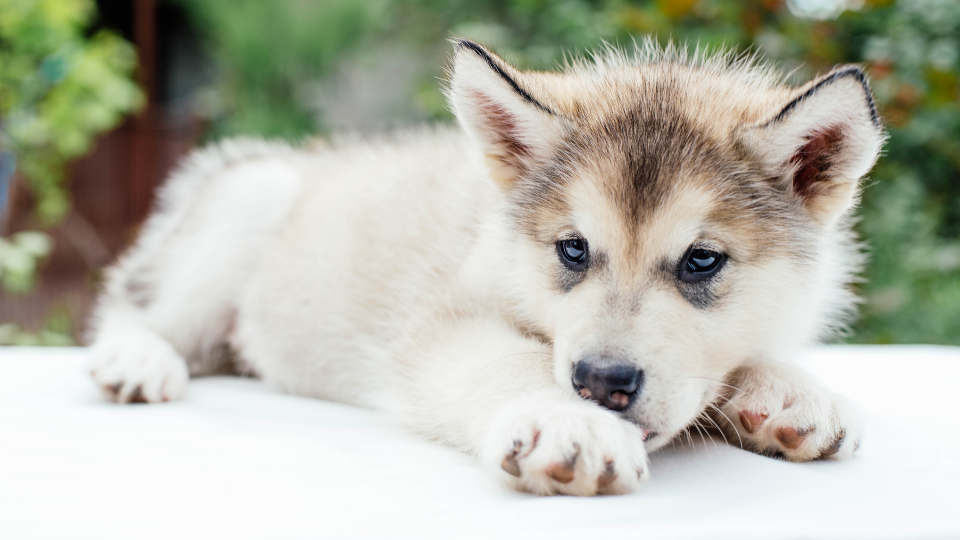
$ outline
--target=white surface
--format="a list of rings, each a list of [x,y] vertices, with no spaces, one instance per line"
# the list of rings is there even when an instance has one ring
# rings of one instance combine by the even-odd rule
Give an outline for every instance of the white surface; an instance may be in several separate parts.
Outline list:
[[[867,437],[852,461],[794,464],[757,456],[719,441],[666,449],[652,455],[652,480],[642,492],[628,496],[581,499],[565,497],[541,498],[505,491],[464,456],[391,427],[375,413],[331,403],[272,393],[254,379],[212,378],[192,381],[185,401],[170,404],[117,406],[103,402],[81,370],[83,349],[0,349],[0,538],[100,539],[117,538],[471,538],[765,538],[960,538],[960,416],[955,405],[960,374],[960,349],[927,347],[831,347],[810,353],[808,365],[824,382],[859,402],[867,421]]]

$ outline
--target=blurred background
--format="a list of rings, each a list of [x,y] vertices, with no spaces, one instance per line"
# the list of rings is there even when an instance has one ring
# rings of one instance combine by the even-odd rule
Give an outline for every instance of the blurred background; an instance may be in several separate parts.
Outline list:
[[[412,123],[453,121],[438,86],[452,33],[490,45],[510,61],[524,68],[554,69],[565,53],[583,51],[607,42],[629,44],[634,36],[654,34],[659,40],[760,51],[799,84],[841,62],[865,65],[891,137],[883,157],[871,175],[857,226],[873,259],[859,287],[865,303],[847,342],[960,344],[960,0],[47,0],[0,0],[0,344],[59,345],[79,342],[104,268],[134,237],[150,207],[154,189],[192,147],[233,135],[257,135],[298,141],[339,131],[372,132]]]

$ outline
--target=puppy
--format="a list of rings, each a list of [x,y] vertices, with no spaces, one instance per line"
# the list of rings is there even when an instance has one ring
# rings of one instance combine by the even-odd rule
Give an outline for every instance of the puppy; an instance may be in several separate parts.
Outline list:
[[[519,71],[475,42],[456,40],[446,94],[462,128],[421,129],[366,142],[344,141],[311,150],[254,140],[229,140],[195,153],[160,191],[156,208],[135,245],[112,267],[95,315],[89,370],[108,398],[121,403],[174,401],[185,395],[188,379],[233,365],[281,391],[374,408],[392,415],[418,433],[471,454],[513,488],[540,494],[619,494],[635,490],[650,476],[646,454],[699,427],[719,427],[731,443],[793,461],[848,458],[858,447],[860,431],[850,408],[790,362],[798,349],[834,334],[852,314],[856,298],[848,286],[863,261],[850,226],[862,178],[874,165],[885,136],[863,71],[845,65],[796,89],[753,58],[688,53],[647,42],[629,54],[610,49],[555,73]]]

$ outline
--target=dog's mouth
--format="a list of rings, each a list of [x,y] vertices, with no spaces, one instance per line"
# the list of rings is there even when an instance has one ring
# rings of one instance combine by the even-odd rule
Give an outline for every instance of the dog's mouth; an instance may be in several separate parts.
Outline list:
[[[653,440],[660,436],[660,432],[649,427],[643,423],[640,419],[626,415],[626,411],[619,416],[625,420],[638,426],[641,430],[642,438],[645,443]]]
[[[637,425],[641,429],[642,439],[645,442],[651,441],[659,436],[660,434],[659,432],[646,427],[635,419],[626,417],[622,417],[626,420]]]

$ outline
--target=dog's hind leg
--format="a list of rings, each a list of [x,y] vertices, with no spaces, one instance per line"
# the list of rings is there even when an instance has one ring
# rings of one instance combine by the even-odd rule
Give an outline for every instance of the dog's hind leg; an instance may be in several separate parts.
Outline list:
[[[257,264],[262,249],[287,214],[302,185],[297,169],[278,156],[253,151],[272,147],[241,147],[221,146],[202,152],[163,189],[158,209],[147,222],[139,240],[108,273],[106,288],[98,306],[87,368],[108,399],[119,402],[158,402],[178,399],[185,394],[188,377],[217,371],[236,315],[236,301]]]

